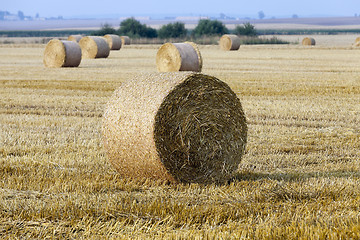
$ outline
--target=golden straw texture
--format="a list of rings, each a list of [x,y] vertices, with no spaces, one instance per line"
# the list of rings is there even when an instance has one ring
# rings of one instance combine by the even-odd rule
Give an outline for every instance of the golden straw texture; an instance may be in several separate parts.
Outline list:
[[[123,177],[144,178],[151,178],[174,182],[193,183],[223,183],[230,179],[237,169],[243,155],[247,139],[247,126],[245,116],[240,102],[236,95],[227,84],[214,77],[192,72],[175,72],[171,73],[157,73],[138,76],[124,83],[114,93],[107,105],[103,120],[103,137],[105,150],[110,161],[115,168]]]
[[[54,39],[49,41],[46,47],[44,53],[43,62],[46,67],[78,67],[81,61],[82,55],[81,48],[77,42]]]
[[[157,68],[159,72],[165,72],[186,71],[190,71],[201,72],[202,66],[202,58],[199,50],[196,44],[191,42],[186,42],[184,43],[166,43],[161,46],[158,51],[156,57],[156,62]]]
[[[220,39],[219,44],[221,49],[227,51],[234,50],[238,50],[240,46],[240,38],[236,35],[228,34],[224,34]]]
[[[96,58],[106,58],[109,56],[110,50],[109,46],[105,38],[101,37],[89,36],[87,36],[82,38],[79,42],[80,47],[81,47],[83,58],[91,58],[89,59]]]
[[[122,43],[122,45],[130,45],[130,38],[127,36],[120,36]]]
[[[317,44],[316,43],[314,38],[311,38],[307,37],[302,40],[302,45],[308,46],[313,45]]]
[[[120,36],[113,34],[108,34],[103,37],[106,39],[106,40],[109,46],[110,50],[120,50],[121,46],[122,46],[122,42]]]
[[[357,37],[355,41],[355,46],[360,46],[360,37]]]
[[[78,42],[81,40],[82,36],[83,35],[70,35],[67,40],[69,41],[73,41]]]

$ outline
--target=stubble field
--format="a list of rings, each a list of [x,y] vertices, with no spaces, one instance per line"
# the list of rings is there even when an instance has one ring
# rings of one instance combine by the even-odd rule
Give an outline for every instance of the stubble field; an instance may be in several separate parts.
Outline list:
[[[240,51],[224,52],[217,46],[199,46],[204,60],[203,73],[214,76],[228,83],[241,100],[248,122],[248,143],[237,176],[227,185],[178,184],[174,185],[148,180],[123,179],[108,163],[101,139],[101,123],[105,105],[112,93],[124,81],[138,74],[156,72],[155,57],[159,45],[131,45],[110,53],[109,59],[82,60],[79,68],[48,69],[43,66],[42,60],[45,44],[2,44],[0,48],[0,238],[7,239],[249,239],[360,239],[360,50],[349,46],[327,46],[304,47],[296,45],[277,46],[273,45],[241,46]]]

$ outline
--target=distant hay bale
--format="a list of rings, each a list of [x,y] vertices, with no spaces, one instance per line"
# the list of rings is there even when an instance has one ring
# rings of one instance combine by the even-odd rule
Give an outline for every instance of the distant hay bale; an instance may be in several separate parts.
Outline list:
[[[69,35],[67,40],[70,41],[79,42],[83,36],[81,35]]]
[[[106,39],[106,40],[109,46],[110,50],[120,50],[121,46],[122,46],[122,42],[120,36],[113,34],[108,34],[103,37]]]
[[[120,36],[122,43],[122,45],[130,45],[130,38],[127,36]]]
[[[355,41],[355,46],[358,46],[356,47],[360,46],[360,37],[357,37]]]
[[[236,35],[228,34],[224,34],[220,39],[219,44],[221,49],[226,51],[233,50],[238,50],[240,46],[240,38]]]
[[[191,42],[185,42],[183,43],[166,43],[161,46],[158,51],[156,57],[156,62],[157,68],[159,72],[165,72],[186,71],[190,71],[201,72],[202,66],[202,58],[199,50],[196,44]]]
[[[77,42],[54,39],[49,41],[45,48],[43,62],[46,67],[78,67],[81,61],[82,56],[82,52],[80,47]]]
[[[302,40],[302,45],[307,46],[315,45],[316,43],[314,38],[307,37]]]
[[[242,158],[247,140],[247,128],[246,119],[239,99],[227,84],[214,77],[192,72],[173,72],[171,73],[157,73],[141,75],[123,83],[114,93],[107,104],[104,115],[102,130],[105,149],[110,162],[123,177],[160,179],[165,181],[189,183],[223,183],[230,179],[237,170]]]
[[[91,58],[89,59],[96,58],[106,58],[109,56],[110,50],[109,46],[106,40],[102,37],[91,36],[87,36],[82,38],[79,42],[80,47],[81,47],[83,58]]]

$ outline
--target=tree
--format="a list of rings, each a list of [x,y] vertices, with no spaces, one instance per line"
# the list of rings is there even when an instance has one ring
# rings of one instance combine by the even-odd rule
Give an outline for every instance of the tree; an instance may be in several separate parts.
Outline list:
[[[107,34],[115,34],[116,32],[116,31],[110,24],[106,23],[103,25],[102,25],[101,29],[97,31],[93,32],[92,36],[93,35],[98,36],[103,36]]]
[[[158,35],[156,29],[150,28],[152,27],[148,27],[145,25],[144,24],[145,28],[145,33],[144,37],[151,38],[156,38]]]
[[[228,31],[228,30],[223,23],[217,20],[215,20],[201,19],[198,24],[193,31],[193,35],[198,37],[201,36],[205,35],[209,36],[214,35],[222,35],[229,32]]]
[[[157,37],[157,32],[154,28],[148,27],[144,24],[142,24],[137,20],[133,18],[129,18],[121,22],[118,32],[121,35],[126,35],[130,37],[136,38],[143,37],[153,38]]]
[[[259,11],[258,14],[259,19],[264,19],[265,17],[265,15],[263,11]]]
[[[256,30],[254,26],[248,22],[246,23],[244,23],[243,26],[237,25],[239,26],[236,26],[235,30],[235,34],[239,35],[250,36],[257,36],[257,34]]]
[[[158,36],[161,38],[181,38],[186,36],[187,32],[187,31],[185,28],[185,24],[180,22],[176,22],[174,23],[170,23],[166,25],[163,25],[158,31]]]

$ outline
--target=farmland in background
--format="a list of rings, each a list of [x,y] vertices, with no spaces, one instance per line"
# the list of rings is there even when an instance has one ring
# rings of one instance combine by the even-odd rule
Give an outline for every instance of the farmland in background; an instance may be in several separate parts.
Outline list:
[[[337,239],[360,238],[360,49],[351,46],[356,37],[352,35],[317,37],[318,46],[306,47],[295,45],[253,45],[241,46],[239,51],[222,52],[217,45],[199,45],[203,59],[203,73],[215,76],[229,84],[241,100],[248,122],[248,144],[237,175],[229,184],[220,186],[193,184],[170,185],[149,180],[123,179],[108,163],[101,139],[101,122],[105,105],[115,89],[128,79],[140,74],[156,71],[155,58],[159,45],[126,45],[119,51],[112,51],[107,59],[83,59],[79,68],[48,69],[42,63],[45,44],[15,43],[0,45],[0,238],[110,239],[114,238],[143,239],[207,239],[300,239]],[[301,36],[283,36],[287,39],[297,38],[301,41]]]
[[[309,31],[313,29],[336,29],[340,31],[345,31],[349,30],[360,29],[360,17],[316,17],[312,18],[306,17],[300,17],[298,18],[251,19],[250,18],[221,20],[229,29],[233,29],[237,25],[241,25],[244,23],[249,22],[254,25],[255,25],[256,29],[266,30],[271,29],[295,31],[301,29],[305,29]],[[96,30],[103,24],[107,23],[117,28],[122,20],[126,19],[127,17],[122,18],[86,19],[56,19],[44,21],[0,21],[0,30],[56,30],[74,30],[78,29],[89,30]],[[157,29],[166,24],[173,22],[180,21],[184,23],[187,29],[194,29],[199,20],[195,17],[192,19],[183,18],[173,19],[150,19],[140,18],[141,22],[149,26]]]

